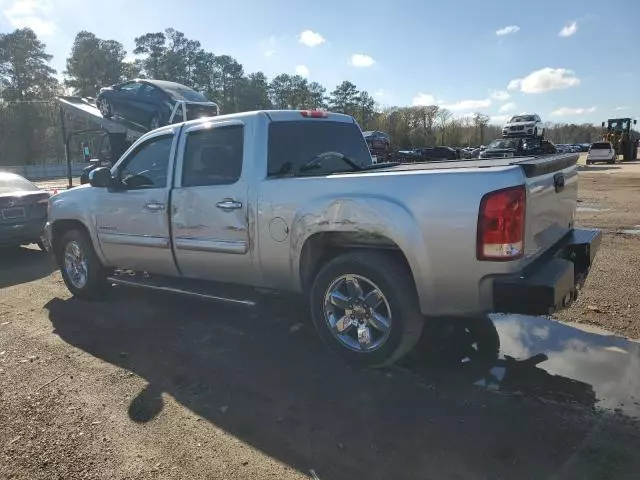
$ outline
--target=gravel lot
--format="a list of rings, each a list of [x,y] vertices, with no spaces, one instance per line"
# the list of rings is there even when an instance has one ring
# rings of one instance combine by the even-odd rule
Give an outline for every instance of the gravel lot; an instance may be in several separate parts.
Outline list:
[[[585,166],[580,174],[579,193],[579,203],[577,221],[579,225],[600,228],[605,232],[602,245],[582,293],[574,306],[568,310],[560,313],[558,317],[565,321],[592,324],[636,339],[640,337],[640,162],[622,164]],[[637,233],[624,233],[637,229]]]
[[[256,311],[114,288],[102,302],[86,303],[71,298],[49,257],[33,248],[0,251],[0,479],[312,479],[312,468],[319,479],[636,479],[640,468],[640,430],[633,418],[573,401],[557,401],[515,393],[501,394],[472,386],[466,377],[437,362],[426,370],[421,363],[434,360],[410,359],[404,366],[382,371],[364,371],[348,368],[321,346],[299,306],[287,299],[270,298]],[[581,172],[579,224],[604,228],[606,233],[598,258],[578,303],[560,315],[562,320],[600,326],[636,338],[640,337],[640,236],[617,233],[640,222],[639,209],[640,165],[593,166]],[[570,379],[552,378],[574,387]]]

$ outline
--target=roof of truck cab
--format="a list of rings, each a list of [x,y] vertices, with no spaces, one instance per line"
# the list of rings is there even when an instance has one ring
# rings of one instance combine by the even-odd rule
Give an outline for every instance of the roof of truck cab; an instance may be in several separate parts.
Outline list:
[[[185,125],[195,125],[200,123],[225,121],[232,120],[242,120],[262,115],[264,115],[272,121],[293,121],[297,120],[320,121],[335,121],[349,123],[356,123],[352,116],[339,113],[327,112],[327,118],[310,118],[302,116],[305,110],[256,110],[258,111],[241,112],[221,115],[214,117],[208,117],[185,122]]]

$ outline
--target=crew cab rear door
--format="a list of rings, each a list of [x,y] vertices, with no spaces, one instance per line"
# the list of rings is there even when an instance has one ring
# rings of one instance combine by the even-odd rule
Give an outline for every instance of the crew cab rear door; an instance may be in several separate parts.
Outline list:
[[[174,189],[172,193],[172,242],[178,267],[184,277],[238,283],[250,282],[253,278],[253,271],[250,244],[247,197],[248,186],[247,173],[243,166],[244,157],[250,154],[245,147],[245,124],[239,119],[204,123],[188,127],[183,132],[179,153]]]

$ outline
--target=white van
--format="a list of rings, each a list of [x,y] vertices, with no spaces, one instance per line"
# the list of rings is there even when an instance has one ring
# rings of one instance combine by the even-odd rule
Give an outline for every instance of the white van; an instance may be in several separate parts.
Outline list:
[[[610,164],[614,164],[616,162],[617,156],[613,147],[610,142],[596,142],[591,144],[586,161],[587,165],[598,162],[606,162]]]

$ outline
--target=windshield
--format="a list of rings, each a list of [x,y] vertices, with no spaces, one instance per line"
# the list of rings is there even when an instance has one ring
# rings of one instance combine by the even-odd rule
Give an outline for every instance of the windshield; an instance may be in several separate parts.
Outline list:
[[[498,139],[500,140],[495,140],[490,143],[488,147],[488,148],[493,149],[514,149],[516,148],[516,144],[514,140],[502,139]]]
[[[592,150],[597,149],[607,149],[607,150],[611,148],[611,144],[607,142],[599,142],[591,145],[591,148]]]
[[[35,191],[40,190],[35,185],[26,179],[17,175],[11,174],[6,174],[0,173],[0,194],[5,194],[14,192],[19,191]]]
[[[296,175],[301,173],[300,168],[316,157],[327,152],[337,152],[343,154],[359,166],[363,168],[372,164],[372,160],[369,150],[357,125],[353,123],[336,122],[320,120],[303,120],[299,121],[272,122],[269,127],[268,154],[268,176],[288,174]],[[320,169],[314,169],[311,174],[318,175],[350,171],[354,170],[348,164],[337,158],[329,159],[323,161]]]
[[[525,115],[523,116],[515,116],[511,118],[510,123],[514,123],[531,122],[535,121],[535,117],[531,115]]]

